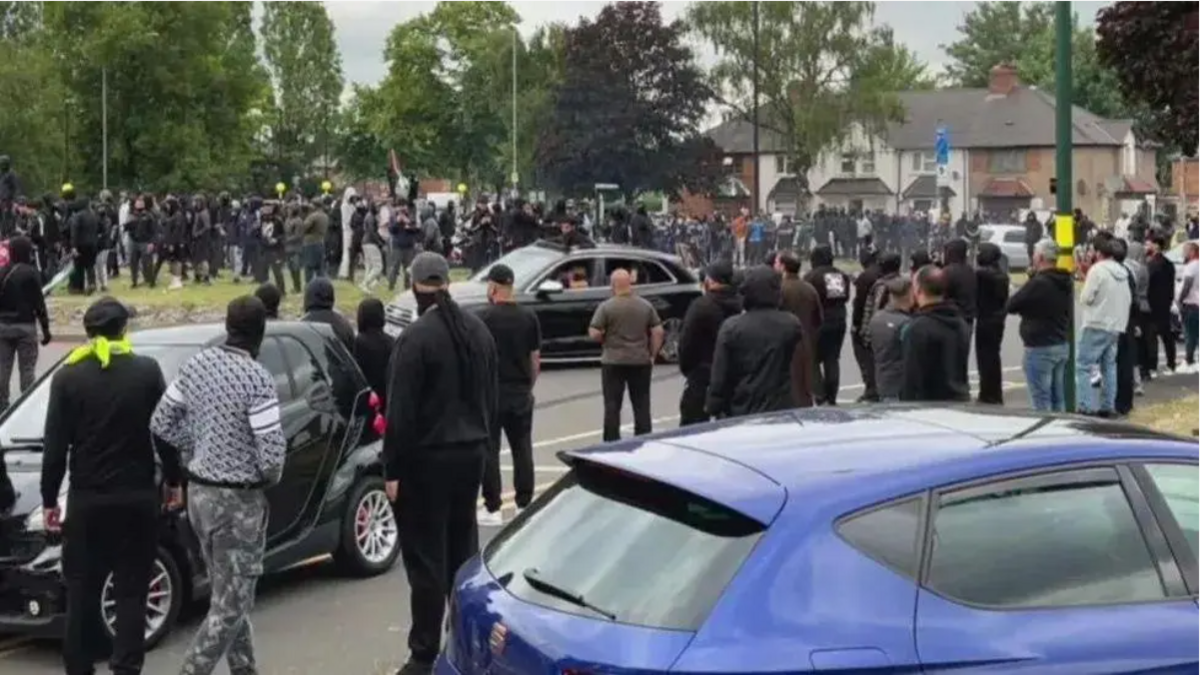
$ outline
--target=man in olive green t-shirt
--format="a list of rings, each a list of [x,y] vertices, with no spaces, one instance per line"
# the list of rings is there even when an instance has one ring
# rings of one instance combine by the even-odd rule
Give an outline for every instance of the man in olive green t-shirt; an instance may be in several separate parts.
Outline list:
[[[620,440],[620,415],[626,389],[633,409],[635,436],[651,432],[650,387],[653,363],[663,342],[663,327],[656,310],[649,302],[633,293],[631,273],[619,268],[611,275],[611,284],[614,295],[598,307],[590,323],[589,335],[602,345],[601,365],[602,393],[604,406],[603,441]]]

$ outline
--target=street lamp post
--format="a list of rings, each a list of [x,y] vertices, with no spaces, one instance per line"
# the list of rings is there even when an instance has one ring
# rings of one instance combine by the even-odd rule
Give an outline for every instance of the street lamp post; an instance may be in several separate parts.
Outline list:
[[[760,22],[760,3],[756,1],[752,3],[753,21],[753,90],[752,113],[753,117],[752,190],[752,197],[753,203],[750,214],[757,214],[760,210],[760,166],[759,95]]]
[[[107,69],[102,67],[102,187],[107,190],[108,188],[108,117],[107,94]]]
[[[512,64],[512,91],[511,112],[512,118],[511,123],[512,127],[511,132],[511,180],[514,196],[517,192],[519,180],[518,163],[518,158],[517,154],[518,148],[517,114],[518,84],[518,59],[519,33],[515,23],[513,27]]]
[[[1058,1],[1055,8],[1056,52],[1056,212],[1054,236],[1059,247],[1058,267],[1073,274],[1075,265],[1074,250],[1074,227],[1072,197],[1073,186],[1072,163],[1072,114],[1073,110],[1072,47],[1073,21],[1071,3],[1066,1]],[[1068,340],[1069,352],[1065,379],[1065,402],[1067,410],[1072,411],[1076,409],[1075,364],[1076,359],[1074,302],[1072,302],[1068,326]]]

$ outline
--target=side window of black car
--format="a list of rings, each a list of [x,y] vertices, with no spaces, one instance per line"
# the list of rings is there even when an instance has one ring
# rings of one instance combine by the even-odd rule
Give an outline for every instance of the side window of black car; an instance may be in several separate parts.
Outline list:
[[[918,574],[920,551],[920,526],[923,501],[919,496],[898,502],[869,509],[842,519],[837,525],[836,530],[845,541],[867,556],[901,574],[915,580]]]
[[[966,604],[1008,609],[1132,603],[1163,599],[1166,594],[1157,567],[1114,469],[1085,469],[1003,481],[940,495],[933,522],[931,557],[926,584],[935,592]]]
[[[304,345],[294,338],[288,337],[279,338],[288,363],[291,369],[292,377],[295,384],[296,398],[303,399],[309,395],[311,389],[320,382],[328,382],[325,374],[316,359]]]
[[[269,337],[264,340],[260,350],[258,360],[271,374],[274,380],[280,404],[285,404],[295,399],[295,395],[289,375],[290,370],[287,362],[284,357],[282,348],[277,338]]]

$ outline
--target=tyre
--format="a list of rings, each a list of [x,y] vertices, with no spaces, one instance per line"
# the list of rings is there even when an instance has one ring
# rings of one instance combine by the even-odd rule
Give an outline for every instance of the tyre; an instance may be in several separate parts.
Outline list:
[[[375,476],[368,476],[360,480],[351,490],[347,510],[343,518],[341,541],[335,560],[343,572],[351,576],[365,578],[385,573],[393,567],[400,553],[398,525],[394,510],[386,494],[383,478]]]
[[[664,336],[663,343],[659,353],[659,359],[662,363],[669,364],[674,364],[678,362],[679,356],[679,342],[682,325],[682,319],[676,318],[671,318],[663,321]]]
[[[185,591],[179,568],[173,556],[166,549],[158,547],[151,571],[149,593],[147,597],[147,610],[145,640],[147,650],[154,648],[173,630],[185,601]],[[115,635],[116,610],[114,597],[111,572],[101,589],[100,626],[102,634],[111,641]]]

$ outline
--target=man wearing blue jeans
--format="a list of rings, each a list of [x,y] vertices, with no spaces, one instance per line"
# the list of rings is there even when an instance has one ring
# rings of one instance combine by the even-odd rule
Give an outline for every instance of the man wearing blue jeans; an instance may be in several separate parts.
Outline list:
[[[1088,272],[1080,298],[1082,328],[1077,349],[1076,378],[1077,412],[1111,417],[1115,409],[1117,389],[1117,350],[1120,337],[1127,327],[1132,300],[1128,268],[1112,259],[1114,242],[1110,237],[1097,236],[1093,241],[1094,263]],[[1098,370],[1101,376],[1101,400],[1097,401],[1091,383],[1092,373]]]
[[[1072,304],[1074,300],[1072,275],[1056,266],[1059,249],[1054,240],[1042,239],[1033,245],[1029,280],[1009,298],[1006,308],[1008,313],[1020,315],[1019,333],[1025,348],[1023,364],[1032,408],[1041,411],[1065,411],[1065,378],[1069,351],[1068,334]]]

